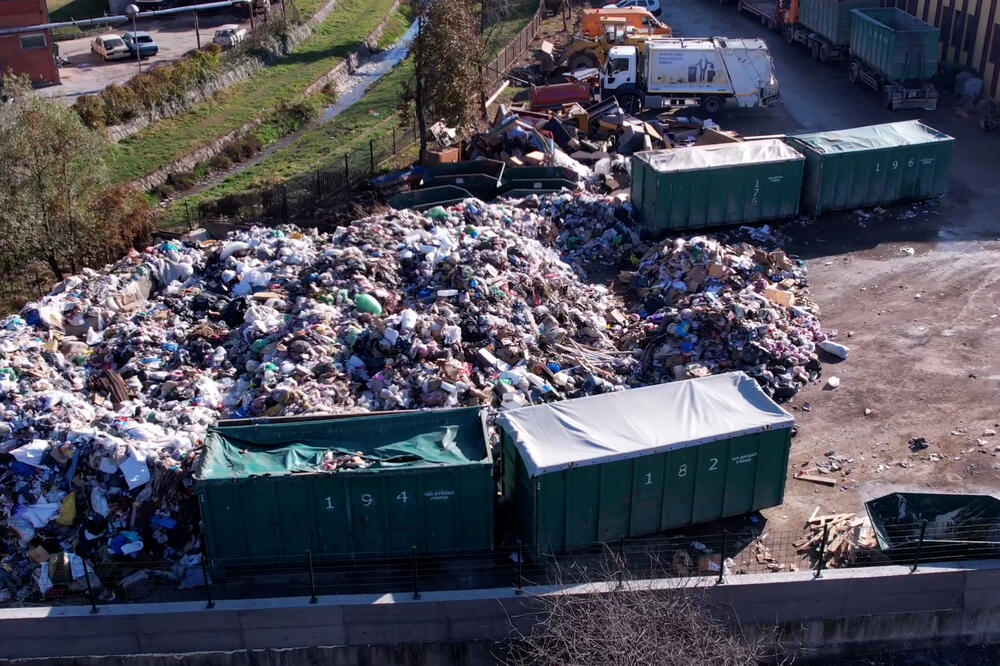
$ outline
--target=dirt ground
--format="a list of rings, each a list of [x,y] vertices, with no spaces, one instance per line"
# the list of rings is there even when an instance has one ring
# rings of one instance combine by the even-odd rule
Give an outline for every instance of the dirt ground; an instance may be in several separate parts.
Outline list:
[[[942,199],[824,216],[816,220],[776,225],[788,238],[784,249],[808,263],[812,298],[821,308],[823,326],[838,331],[838,340],[851,348],[847,361],[824,363],[824,378],[840,377],[841,387],[829,391],[822,382],[805,388],[786,408],[796,417],[800,434],[793,440],[784,505],[764,511],[770,530],[799,530],[817,505],[822,513],[864,511],[864,501],[895,491],[947,492],[1000,494],[1000,435],[983,435],[1000,427],[1000,212],[1000,133],[987,134],[954,114],[954,103],[944,96],[934,112],[918,110],[891,112],[879,106],[876,94],[846,81],[846,67],[821,64],[730,6],[701,0],[665,17],[681,35],[717,34],[764,38],[771,50],[781,87],[782,104],[768,109],[731,110],[715,117],[723,127],[751,135],[837,129],[916,118],[956,138],[949,193]],[[827,453],[846,458],[834,488],[794,479],[798,469],[829,461]],[[915,453],[907,445],[911,437],[925,437],[930,447]]]

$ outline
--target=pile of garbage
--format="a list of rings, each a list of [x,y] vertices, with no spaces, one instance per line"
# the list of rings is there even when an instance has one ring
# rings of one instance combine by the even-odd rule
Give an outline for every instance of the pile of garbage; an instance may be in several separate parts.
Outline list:
[[[108,560],[176,560],[197,551],[197,508],[187,468],[208,426],[219,417],[250,417],[467,405],[516,405],[621,389],[633,370],[634,356],[618,352],[603,315],[611,306],[608,290],[584,283],[554,251],[514,230],[540,218],[532,208],[493,210],[477,201],[448,213],[439,209],[426,216],[408,211],[367,218],[328,234],[289,227],[238,232],[223,241],[167,242],[129,256],[103,272],[87,271],[0,323],[0,518],[12,529],[1,536],[0,583],[5,599],[50,589],[45,564],[62,552],[84,557],[93,565]],[[543,205],[550,215],[560,204]]]
[[[765,391],[779,401],[793,397],[802,386],[819,378],[821,367],[817,354],[818,347],[837,334],[822,330],[816,305],[809,301],[805,264],[789,259],[782,250],[765,251],[747,243],[731,246],[703,236],[665,241],[645,255],[635,271],[624,272],[620,277],[638,301],[641,320],[632,333],[644,350],[641,359],[641,382],[648,383],[688,378],[740,369],[756,379]]]
[[[121,563],[153,569],[171,563],[170,581],[190,586],[200,574],[198,508],[190,473],[204,434],[217,419],[480,405],[504,408],[593,394],[735,368],[746,370],[777,398],[787,397],[820,372],[814,347],[825,338],[805,290],[805,268],[779,251],[765,252],[745,243],[731,246],[703,237],[670,241],[648,251],[621,200],[578,192],[489,204],[476,200],[427,212],[395,211],[355,221],[329,233],[288,227],[239,231],[222,240],[170,240],[128,256],[101,271],[83,271],[14,316],[0,320],[0,519],[10,528],[0,535],[0,602],[100,585],[100,573]],[[585,282],[578,270],[596,264],[635,267],[621,275],[625,293]],[[332,470],[362,466],[366,461],[334,457],[323,462]]]

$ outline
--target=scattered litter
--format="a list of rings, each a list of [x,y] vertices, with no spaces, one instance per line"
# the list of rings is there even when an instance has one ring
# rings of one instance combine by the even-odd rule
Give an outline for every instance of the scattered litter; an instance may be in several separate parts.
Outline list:
[[[910,450],[916,452],[925,449],[929,447],[929,443],[926,438],[922,437],[911,437],[908,444]]]

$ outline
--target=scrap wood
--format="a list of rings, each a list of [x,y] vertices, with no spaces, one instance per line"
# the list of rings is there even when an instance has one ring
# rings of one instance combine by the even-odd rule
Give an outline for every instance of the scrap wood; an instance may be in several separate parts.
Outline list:
[[[799,472],[795,476],[796,479],[817,483],[828,486],[835,486],[837,482],[835,479]]]

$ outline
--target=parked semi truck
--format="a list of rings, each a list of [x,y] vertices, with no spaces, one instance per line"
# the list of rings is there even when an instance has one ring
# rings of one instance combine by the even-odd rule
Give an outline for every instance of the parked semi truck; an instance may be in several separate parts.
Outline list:
[[[792,0],[784,12],[783,32],[788,43],[801,43],[808,47],[813,57],[823,62],[848,59],[851,35],[851,29],[854,9],[875,7],[879,6],[878,0]]]
[[[936,71],[938,47],[938,29],[904,11],[893,7],[881,8],[879,0],[739,0],[739,10],[759,16],[762,23],[773,29],[780,29],[789,43],[802,43],[809,49],[813,57],[824,62],[837,60],[848,63],[848,79],[878,91],[885,106],[890,109],[921,108],[931,110],[936,107],[938,93],[929,81]]]
[[[849,81],[863,84],[879,92],[884,106],[890,110],[914,108],[935,109],[939,93],[930,81],[936,72],[938,49],[938,29],[897,8],[854,9],[851,27],[850,48]]]
[[[732,101],[739,107],[771,106],[780,100],[777,82],[771,56],[763,40],[715,37],[704,39],[664,38],[648,40],[644,50],[631,45],[615,46],[610,50],[608,60],[601,75],[601,99],[614,96],[626,111],[635,112],[643,108],[659,108],[689,104],[700,104],[707,113],[716,113]]]

